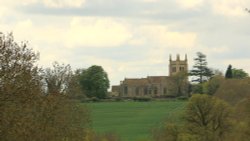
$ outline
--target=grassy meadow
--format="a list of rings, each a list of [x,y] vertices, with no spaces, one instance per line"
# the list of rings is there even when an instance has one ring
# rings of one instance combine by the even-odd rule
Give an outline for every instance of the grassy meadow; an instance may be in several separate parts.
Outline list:
[[[108,102],[92,103],[88,103],[87,105],[91,111],[92,126],[94,130],[98,133],[102,133],[111,132],[116,134],[120,136],[123,141],[132,141],[149,140],[151,137],[152,129],[160,126],[164,121],[168,120],[172,122],[178,122],[181,120],[180,117],[183,112],[184,108],[186,104],[186,101],[163,101],[141,102],[134,102]]]

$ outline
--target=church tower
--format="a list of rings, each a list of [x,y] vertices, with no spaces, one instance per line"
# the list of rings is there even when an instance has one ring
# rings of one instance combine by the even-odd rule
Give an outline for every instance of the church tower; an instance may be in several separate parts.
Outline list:
[[[187,55],[185,55],[185,59],[183,60],[180,59],[180,55],[178,54],[177,53],[176,60],[172,60],[172,56],[170,54],[169,61],[169,76],[173,76],[175,74],[179,72],[183,72],[188,73],[188,62]]]

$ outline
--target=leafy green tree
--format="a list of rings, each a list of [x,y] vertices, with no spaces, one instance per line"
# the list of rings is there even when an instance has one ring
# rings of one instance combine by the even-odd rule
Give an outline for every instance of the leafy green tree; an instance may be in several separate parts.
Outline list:
[[[185,118],[187,131],[189,134],[197,136],[197,139],[198,137],[200,141],[218,141],[222,140],[225,136],[226,134],[230,132],[231,124],[231,107],[225,102],[217,98],[207,95],[200,95],[196,94],[198,95],[193,95],[188,104],[186,109]]]
[[[182,132],[180,127],[178,125],[171,123],[166,123],[163,127],[159,129],[155,129],[153,132],[153,137],[155,141],[178,141],[178,139],[181,133]]]
[[[80,80],[80,83],[85,94],[89,97],[96,97],[102,99],[106,97],[108,92],[107,91],[110,85],[109,82],[108,76],[106,72],[105,72],[101,66],[98,66],[94,65],[90,67],[82,72]]]
[[[203,86],[205,84],[191,84],[191,92],[194,94],[203,94],[204,93]]]
[[[203,85],[203,93],[211,95],[214,95],[220,86],[223,82],[224,81],[224,77],[220,76],[215,76],[213,77],[208,81],[204,83],[203,83],[202,87]]]
[[[233,68],[232,71],[233,78],[237,79],[241,79],[245,78],[249,76],[249,74],[242,69],[239,69]]]
[[[226,72],[225,77],[226,78],[231,79],[229,78],[233,78],[232,65],[229,65]]]
[[[196,82],[197,82],[201,84],[202,83],[210,79],[213,75],[212,70],[207,67],[206,55],[200,52],[197,52],[197,58],[194,58],[195,64],[193,67],[194,68],[190,71],[190,75],[193,76],[197,77],[198,78],[191,81]]]

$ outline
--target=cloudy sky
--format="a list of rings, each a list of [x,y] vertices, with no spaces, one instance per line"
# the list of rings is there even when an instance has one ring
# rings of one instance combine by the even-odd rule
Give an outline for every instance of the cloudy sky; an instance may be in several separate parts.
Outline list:
[[[138,77],[145,77],[151,75],[168,75],[168,66],[169,54],[173,54],[173,59],[178,52],[182,59],[187,53],[189,61],[189,67],[191,70],[193,63],[193,59],[198,51],[203,52],[207,57],[209,67],[219,69],[224,72],[228,65],[231,64],[237,68],[241,68],[250,73],[250,14],[243,9],[250,7],[250,0],[0,0],[0,31],[4,33],[13,32],[16,42],[29,41],[29,46],[35,50],[40,52],[40,59],[39,64],[44,67],[50,67],[53,61],[69,64],[74,68],[86,68],[94,64],[102,66],[108,73],[112,84],[119,84],[119,81],[125,78]]]

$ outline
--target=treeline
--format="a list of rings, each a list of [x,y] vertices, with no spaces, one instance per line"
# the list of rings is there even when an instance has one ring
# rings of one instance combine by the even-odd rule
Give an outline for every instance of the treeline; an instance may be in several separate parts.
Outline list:
[[[44,88],[44,92],[50,94],[57,93],[61,93],[69,97],[70,98],[78,100],[84,100],[88,98],[97,98],[102,99],[106,98],[108,94],[109,82],[108,76],[107,74],[101,66],[94,65],[86,69],[78,69],[74,71],[73,72],[70,66],[71,65],[59,64],[58,62],[54,62],[52,68],[48,68],[44,69],[41,73],[42,78],[43,76]]]
[[[250,112],[249,108],[250,104],[250,79],[247,73],[241,69],[232,68],[230,64],[224,76],[221,72],[213,71],[207,67],[206,56],[201,53],[197,53],[198,57],[194,59],[196,63],[191,71],[190,75],[197,77],[193,80],[199,83],[193,83],[191,90],[192,95],[189,100],[182,118],[182,123],[175,124],[167,120],[164,126],[154,131],[153,136],[155,141],[240,141],[248,141],[250,137]]]
[[[0,32],[0,140],[3,141],[60,141],[64,140],[69,141],[82,141],[86,140],[91,141],[98,141],[103,139],[110,140],[118,140],[117,137],[111,134],[103,135],[98,135],[91,131],[90,124],[91,122],[88,109],[85,107],[76,103],[74,99],[89,97],[105,98],[107,94],[107,90],[109,86],[109,82],[107,74],[101,66],[92,66],[86,69],[79,69],[73,72],[70,65],[60,64],[56,62],[53,63],[53,67],[44,69],[36,65],[40,55],[29,48],[24,41],[20,44],[16,43],[12,34],[5,35]]]

